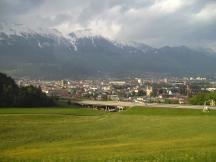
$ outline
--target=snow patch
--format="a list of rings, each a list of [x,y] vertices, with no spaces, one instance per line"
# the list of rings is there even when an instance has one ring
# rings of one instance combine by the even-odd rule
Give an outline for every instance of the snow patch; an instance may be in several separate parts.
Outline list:
[[[78,51],[77,44],[76,46],[77,40],[77,39],[75,35],[73,34],[75,33],[71,33],[67,35],[65,35],[65,37],[68,41],[69,40],[70,43],[73,47],[75,51]]]
[[[42,48],[42,46],[40,42],[38,42],[38,47],[41,48]]]
[[[31,35],[37,35],[35,34],[42,35],[43,35],[54,38],[58,41],[60,37],[64,37],[63,36],[60,32],[55,29],[51,29],[35,28],[29,28],[21,24],[12,24],[4,23],[0,23],[0,32],[1,32],[5,34],[10,37],[12,35],[20,36],[23,37],[27,37]]]

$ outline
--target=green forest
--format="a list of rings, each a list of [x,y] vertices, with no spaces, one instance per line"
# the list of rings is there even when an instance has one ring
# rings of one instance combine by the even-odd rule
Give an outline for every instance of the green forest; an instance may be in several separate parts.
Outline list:
[[[38,88],[31,85],[29,86],[23,87],[19,87],[12,78],[6,75],[7,74],[0,73],[0,107],[34,107],[47,106],[51,106],[55,105],[54,99],[50,97],[46,96],[46,94],[42,92],[41,88],[40,87]]]

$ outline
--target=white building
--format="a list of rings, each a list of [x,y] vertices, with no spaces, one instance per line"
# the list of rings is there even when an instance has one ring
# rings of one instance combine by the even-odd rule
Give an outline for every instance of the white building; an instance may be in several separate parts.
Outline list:
[[[146,90],[146,94],[147,96],[151,96],[151,95],[153,91],[153,90],[152,86],[147,85]]]

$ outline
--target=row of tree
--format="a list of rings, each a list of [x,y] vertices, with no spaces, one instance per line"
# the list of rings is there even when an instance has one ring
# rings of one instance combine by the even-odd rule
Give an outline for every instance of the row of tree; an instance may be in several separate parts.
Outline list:
[[[193,96],[189,99],[189,102],[194,105],[203,105],[205,104],[214,106],[215,105],[216,97],[216,92],[201,92]]]
[[[14,80],[10,77],[5,74],[1,73],[0,74],[0,107],[34,107],[47,106],[51,106],[55,105],[55,103],[54,99],[47,96],[46,95],[46,94],[42,92],[41,88],[33,87],[35,86],[18,87]]]

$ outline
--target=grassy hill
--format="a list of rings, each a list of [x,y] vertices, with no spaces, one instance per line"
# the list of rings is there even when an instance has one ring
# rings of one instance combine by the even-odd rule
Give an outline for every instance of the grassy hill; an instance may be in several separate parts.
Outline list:
[[[216,161],[216,111],[212,111],[208,113],[204,113],[199,110],[154,108],[137,108],[130,108],[126,111],[118,113],[110,113],[96,110],[73,108],[55,108],[51,109],[47,108],[31,109],[0,109],[0,161],[27,162],[31,161],[38,162],[47,162],[56,161],[60,162],[75,161],[98,161],[117,162],[132,161],[164,162],[168,161],[177,162],[188,161],[197,162],[211,162]]]

